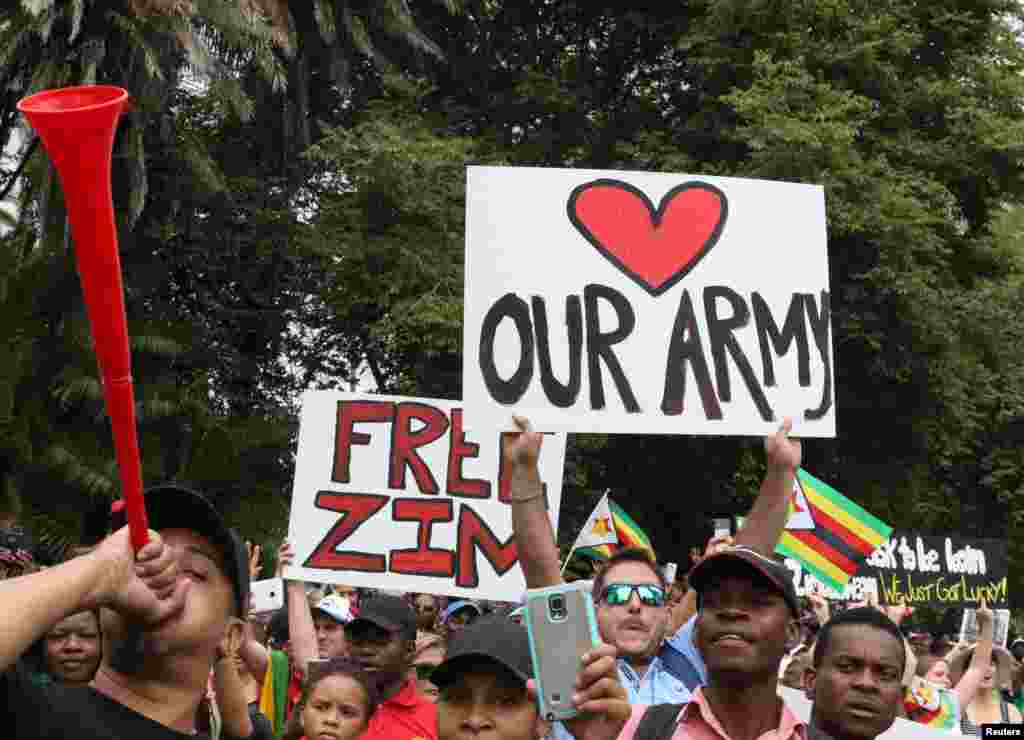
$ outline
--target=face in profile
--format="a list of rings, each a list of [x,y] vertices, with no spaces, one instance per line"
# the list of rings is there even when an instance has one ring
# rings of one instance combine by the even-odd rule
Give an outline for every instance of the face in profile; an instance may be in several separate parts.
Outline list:
[[[101,639],[97,615],[93,612],[87,611],[71,615],[55,625],[46,635],[44,643],[44,659],[48,673],[60,682],[75,685],[84,685],[90,682],[98,667],[101,655]]]
[[[303,708],[301,720],[305,737],[311,740],[354,740],[366,731],[369,719],[369,700],[363,687],[352,677],[341,674],[332,674],[321,679],[313,686]]]

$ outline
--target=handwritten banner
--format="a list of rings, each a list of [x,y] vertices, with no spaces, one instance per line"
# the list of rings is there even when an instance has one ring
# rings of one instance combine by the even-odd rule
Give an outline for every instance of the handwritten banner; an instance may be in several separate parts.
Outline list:
[[[297,566],[286,569],[285,576],[307,581],[518,602],[525,588],[512,535],[508,472],[501,463],[499,431],[466,433],[461,403],[431,399],[312,391],[303,396],[289,532]],[[539,466],[553,525],[557,532],[566,437],[554,434],[545,437]]]
[[[800,436],[835,436],[835,421],[824,195],[821,186],[692,175],[545,168],[469,167],[467,177],[464,362],[463,383],[468,423],[508,428],[513,410],[529,416],[540,430],[585,432],[764,435],[775,430],[781,417],[793,416]]]
[[[871,593],[876,593],[881,604],[897,604],[901,596],[908,605],[924,605],[942,607],[976,605],[982,596],[992,608],[1009,605],[1007,545],[1005,541],[949,536],[931,536],[898,530],[891,538],[876,549],[841,594],[823,585],[795,561],[787,559],[786,563],[794,575],[794,583],[800,596],[816,590],[833,599],[863,600]]]

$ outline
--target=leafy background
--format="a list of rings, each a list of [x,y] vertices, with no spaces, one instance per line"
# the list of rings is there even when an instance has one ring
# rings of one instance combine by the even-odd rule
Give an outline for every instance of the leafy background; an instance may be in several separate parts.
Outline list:
[[[0,477],[5,511],[28,522],[56,556],[80,537],[86,513],[103,510],[119,488],[59,187],[32,134],[19,129],[16,100],[38,89],[96,81],[131,90],[135,109],[121,120],[114,157],[114,184],[146,481],[185,480],[204,488],[250,538],[273,544],[286,529],[299,391],[371,385],[384,392],[460,397],[464,166],[473,163],[659,170],[822,183],[826,190],[839,437],[805,444],[805,467],[897,527],[1007,539],[1011,549],[1013,592],[1021,593],[1024,402],[1024,322],[1021,318],[1023,80],[1019,4],[1006,0],[827,0],[811,3],[782,0],[561,0],[114,0],[23,0],[0,14],[0,192],[14,204],[0,243]],[[743,513],[756,492],[764,460],[759,439],[573,435],[568,451],[562,541],[569,541],[600,493],[609,487],[652,537],[662,558],[686,565],[688,549],[709,536],[711,516]]]

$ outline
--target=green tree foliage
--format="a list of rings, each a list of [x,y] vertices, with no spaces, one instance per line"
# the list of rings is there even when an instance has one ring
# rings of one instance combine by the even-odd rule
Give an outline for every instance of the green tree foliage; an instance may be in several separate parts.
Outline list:
[[[264,523],[284,516],[296,392],[307,387],[375,387],[383,391],[456,398],[460,395],[464,165],[474,163],[641,169],[822,183],[826,187],[839,438],[805,444],[805,467],[898,527],[1009,538],[1015,565],[1021,557],[1024,390],[1021,319],[1022,65],[1018,5],[1010,0],[907,2],[757,0],[613,1],[486,0],[356,3],[325,0],[104,4],[131,22],[111,23],[98,3],[31,1],[0,17],[1,141],[7,141],[17,97],[46,83],[85,80],[93,58],[98,81],[130,81],[142,105],[121,131],[115,180],[137,367],[147,471],[204,482],[246,523],[244,500]],[[39,489],[72,479],[74,490],[116,490],[82,319],[78,315],[58,191],[39,156],[15,161],[0,186],[24,181],[22,219],[3,239],[0,285],[9,362],[0,372],[0,413],[8,471],[40,471]],[[569,442],[562,538],[569,542],[600,494],[608,488],[650,534],[665,560],[678,560],[710,534],[709,518],[748,508],[764,465],[760,439],[576,435]],[[196,59],[207,59],[206,86],[179,84]],[[96,27],[104,31],[103,55],[83,43]],[[787,270],[785,245],[767,245]],[[187,28],[196,44],[174,41]]]
[[[896,525],[1017,539],[1018,484],[1019,354],[1017,303],[1019,260],[994,231],[1006,205],[1021,200],[1021,48],[1013,30],[1020,14],[1016,3],[803,2],[730,0],[726,2],[650,3],[471,3],[461,17],[436,21],[450,65],[440,72],[431,110],[446,111],[456,129],[481,138],[495,155],[513,163],[691,172],[823,183],[827,191],[839,438],[805,445],[805,466]],[[680,558],[686,547],[711,533],[706,520],[715,513],[741,513],[755,492],[762,455],[755,440],[614,437],[603,450],[604,472],[586,480],[591,498],[604,486],[632,494],[629,509],[671,559]],[[779,250],[780,269],[786,269],[784,245],[764,245]]]

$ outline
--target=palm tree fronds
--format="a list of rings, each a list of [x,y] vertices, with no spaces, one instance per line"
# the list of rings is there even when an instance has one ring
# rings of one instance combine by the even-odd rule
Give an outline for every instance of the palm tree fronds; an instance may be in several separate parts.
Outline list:
[[[101,383],[96,378],[87,376],[81,376],[60,384],[53,391],[53,396],[58,401],[62,408],[69,409],[85,403],[103,403],[103,395]]]
[[[165,75],[161,64],[159,55],[148,41],[137,21],[114,11],[108,11],[106,17],[114,28],[129,37],[142,55],[144,61],[146,73],[150,78],[161,82],[165,81]]]
[[[222,176],[213,160],[203,146],[191,135],[186,133],[180,139],[179,153],[197,179],[199,184],[206,188],[209,193],[219,193],[224,191],[226,187]]]
[[[71,29],[68,38],[68,44],[73,43],[80,32],[85,9],[84,0],[71,0]]]
[[[56,0],[21,0],[21,8],[33,16],[37,17],[44,12],[52,10]]]
[[[144,208],[148,191],[148,182],[143,135],[143,127],[137,123],[133,123],[129,128],[125,145],[129,162],[128,176],[130,185],[128,225],[132,228],[136,223]]]
[[[254,105],[252,99],[246,94],[237,80],[230,78],[219,78],[211,81],[209,92],[213,96],[220,100],[241,121],[246,122],[250,120],[254,111]]]
[[[314,0],[314,16],[320,32],[321,37],[326,45],[331,46],[336,41],[336,28],[334,18],[333,8],[325,7],[326,0]]]
[[[168,337],[154,334],[140,334],[131,336],[130,343],[133,351],[161,358],[166,361],[172,361],[185,354],[186,348],[179,342]]]

